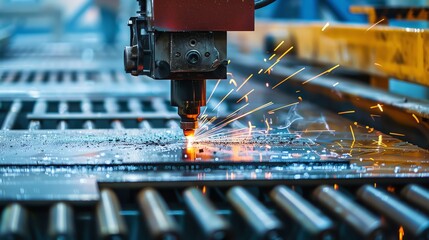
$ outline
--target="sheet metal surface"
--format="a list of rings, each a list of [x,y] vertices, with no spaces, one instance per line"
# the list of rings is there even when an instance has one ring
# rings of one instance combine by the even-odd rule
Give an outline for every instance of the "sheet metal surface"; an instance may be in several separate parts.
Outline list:
[[[14,182],[14,179],[25,177],[29,179],[56,179],[61,180],[69,178],[97,179],[99,183],[178,182],[258,180],[353,179],[381,177],[390,178],[411,178],[428,177],[429,152],[376,131],[368,132],[367,128],[344,119],[336,114],[316,107],[304,99],[299,99],[300,93],[286,95],[280,91],[274,91],[269,87],[271,83],[266,75],[255,76],[251,81],[238,91],[233,81],[222,81],[208,105],[207,113],[211,116],[228,114],[244,105],[245,101],[235,104],[238,99],[251,89],[255,89],[249,97],[249,106],[238,114],[243,114],[248,111],[268,102],[274,102],[271,106],[232,123],[219,131],[220,135],[212,135],[205,138],[197,138],[193,144],[188,146],[179,129],[74,130],[0,131],[0,179],[3,183]],[[27,95],[26,98],[48,99],[61,97],[53,89],[61,89],[63,95],[78,94],[78,88],[61,88],[63,83],[57,82],[46,87],[51,90],[45,93],[42,86],[37,86],[38,96]],[[125,83],[124,88],[111,89],[112,95],[125,97],[128,93],[126,89],[133,89],[133,82]],[[238,70],[232,73],[239,86],[249,75]],[[228,98],[228,104],[222,104],[213,112],[220,100],[232,89],[236,89]],[[149,82],[145,79],[145,85],[158,89],[166,85],[157,81]],[[282,109],[273,114],[269,114],[270,110],[298,101],[298,105]],[[106,75],[100,75],[101,81],[93,83],[93,90],[102,85]],[[208,94],[213,88],[217,81],[210,81],[208,85]],[[250,137],[248,133],[249,120],[254,128]],[[152,93],[158,97],[168,97],[167,93]],[[13,95],[5,91],[2,96],[9,98]],[[20,86],[24,93],[26,86],[31,89],[34,85]],[[270,123],[268,134],[265,120]],[[103,96],[109,93],[108,89],[104,90]],[[353,128],[354,140],[349,128]],[[92,96],[89,91],[85,96]]]

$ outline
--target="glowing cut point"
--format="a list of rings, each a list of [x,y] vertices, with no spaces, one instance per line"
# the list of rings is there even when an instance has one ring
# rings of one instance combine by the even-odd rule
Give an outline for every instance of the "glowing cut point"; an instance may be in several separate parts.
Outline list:
[[[193,144],[193,143],[195,139],[194,135],[188,135],[190,136],[186,136],[187,149],[188,148],[192,148]]]

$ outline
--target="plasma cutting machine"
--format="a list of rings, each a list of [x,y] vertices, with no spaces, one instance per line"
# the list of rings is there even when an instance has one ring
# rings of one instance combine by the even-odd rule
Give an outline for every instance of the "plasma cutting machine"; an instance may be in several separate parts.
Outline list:
[[[130,18],[128,25],[130,26],[130,45],[124,49],[124,64],[126,72],[135,75],[146,75],[156,79],[171,79],[171,106],[178,106],[178,113],[181,119],[180,126],[183,130],[185,136],[192,136],[198,127],[198,117],[200,113],[200,108],[206,105],[206,79],[226,79],[227,73],[227,31],[254,31],[254,10],[266,6],[276,0],[262,0],[258,1],[248,0],[239,1],[191,0],[139,0],[140,7],[139,16]]]

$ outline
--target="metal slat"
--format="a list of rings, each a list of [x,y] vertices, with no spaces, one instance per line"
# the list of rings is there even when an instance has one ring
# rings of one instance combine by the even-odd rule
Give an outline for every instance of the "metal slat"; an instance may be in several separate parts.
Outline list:
[[[119,111],[119,107],[116,101],[116,99],[112,98],[106,98],[104,102],[104,105],[106,110],[108,114],[114,114],[118,112]],[[111,125],[113,129],[118,129],[116,130],[124,129],[124,127],[122,123],[119,119],[113,119]]]
[[[128,102],[128,106],[131,112],[139,116],[137,119],[142,119],[139,124],[139,128],[147,130],[152,129],[152,127],[150,123],[144,118],[144,114],[142,110],[143,109],[140,101],[136,98],[131,98]]]
[[[164,113],[168,112],[168,109],[164,100],[164,99],[157,97],[151,99],[151,103],[156,112]]]
[[[146,224],[151,235],[153,240],[162,240],[169,239],[174,240],[180,238],[179,230],[176,222],[172,216],[168,214],[168,208],[165,202],[156,190],[149,188],[142,190],[137,196],[139,207],[142,212],[143,219],[145,224]]]
[[[121,209],[117,198],[113,191],[107,189],[103,189],[100,194],[100,201],[97,206],[96,211],[99,235],[101,239],[126,239],[127,231],[126,225],[124,220],[120,213]]]
[[[58,72],[54,71],[49,71],[48,74],[49,72],[47,84],[53,85],[58,83],[59,76]]]
[[[3,84],[9,84],[13,83],[14,79],[17,77],[18,73],[18,71],[11,71],[13,72],[8,72],[6,73],[4,78],[3,79]]]
[[[40,71],[36,71],[35,74],[33,83],[36,84],[41,84],[43,80],[44,76],[44,73]]]
[[[278,206],[279,206],[284,213],[295,221],[307,231],[315,239],[326,239],[330,237],[334,236],[334,226],[333,222],[318,209],[294,191],[284,186],[278,186],[270,192],[270,196],[276,204]]]
[[[81,105],[82,113],[87,114],[92,114],[92,106],[91,102],[87,99],[85,99],[81,101]],[[95,125],[93,121],[91,120],[86,120],[83,125],[83,128],[86,129],[94,129],[95,127]]]
[[[11,130],[13,127],[15,123],[16,119],[18,115],[21,110],[22,106],[22,102],[19,100],[14,100],[4,121],[2,126],[2,130]]]
[[[414,209],[406,204],[402,202],[390,194],[375,188],[369,185],[363,185],[358,191],[357,195],[359,199],[379,212],[390,219],[392,221],[398,224],[403,226],[406,232],[408,232],[415,237],[419,237],[428,236],[429,232],[429,218]]]
[[[148,130],[152,129],[152,127],[150,123],[148,122],[150,121],[144,120],[143,121],[139,123],[139,128],[143,129]]]
[[[142,113],[142,106],[139,100],[139,99],[136,98],[132,98],[128,100],[128,106],[131,112],[134,113]]]
[[[33,113],[36,114],[43,114],[46,112],[47,108],[47,104],[45,100],[38,99],[33,108]],[[29,124],[29,130],[39,130],[41,127],[41,122],[38,120],[31,120]]]
[[[86,73],[82,71],[77,71],[76,73],[77,83],[82,84],[86,82],[87,80]]]
[[[63,73],[63,83],[66,84],[71,84],[72,82],[72,73],[69,71],[65,71],[61,72]]]
[[[152,112],[146,113],[141,114],[129,113],[97,113],[85,114],[81,113],[77,114],[78,113],[54,114],[28,114],[28,118],[34,120],[60,120],[58,119],[70,120],[101,119],[111,120],[118,119],[137,119],[142,116],[145,119],[152,120],[179,119],[178,114],[169,112],[169,113]]]
[[[233,207],[249,226],[253,231],[252,235],[252,239],[282,239],[280,232],[282,228],[282,224],[275,216],[270,213],[270,211],[242,187],[234,187],[229,190],[227,194],[227,198]]]
[[[383,235],[382,233],[383,229],[383,225],[381,220],[379,217],[375,216],[367,210],[361,206],[354,202],[346,196],[332,187],[324,185],[317,188],[313,193],[314,198],[322,205],[335,215],[340,221],[345,222],[349,226],[353,228],[363,239],[382,239]]]
[[[198,232],[202,235],[195,238],[196,239],[208,239],[212,240],[231,239],[231,233],[229,224],[221,217],[216,213],[216,209],[206,197],[202,194],[200,190],[194,188],[190,188],[185,190],[183,194],[184,201],[190,213],[190,217],[194,219],[198,226],[197,228],[191,228]]]
[[[26,209],[19,204],[14,203],[7,206],[3,211],[0,223],[0,239],[28,239],[29,235],[28,228],[28,214]]]
[[[64,101],[61,101],[59,104],[59,113],[60,115],[68,113],[69,109],[68,103]],[[57,127],[60,130],[66,130],[68,128],[68,124],[67,121],[63,120],[60,120]]]
[[[50,239],[57,240],[61,239],[62,240],[71,240],[75,238],[75,230],[74,225],[73,210],[69,204],[63,203],[57,203],[51,207],[50,212],[49,225],[48,232]]]
[[[18,79],[16,79],[15,83],[18,84],[19,84],[23,85],[28,84],[28,80],[31,75],[31,72],[29,71],[22,71]]]

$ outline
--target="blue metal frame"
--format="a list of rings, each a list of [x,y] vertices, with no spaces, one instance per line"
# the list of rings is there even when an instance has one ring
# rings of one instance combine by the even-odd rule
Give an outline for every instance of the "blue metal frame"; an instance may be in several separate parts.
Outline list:
[[[83,30],[83,29],[77,27],[79,24],[80,19],[84,16],[87,11],[94,5],[94,1],[92,0],[87,0],[74,14],[68,21],[66,25],[66,31],[70,31]]]
[[[364,15],[354,14],[350,13],[350,9],[351,5],[350,0],[349,1],[345,0],[337,1],[339,0],[325,0],[330,9],[339,17],[341,21],[354,22],[366,22],[366,18]]]

